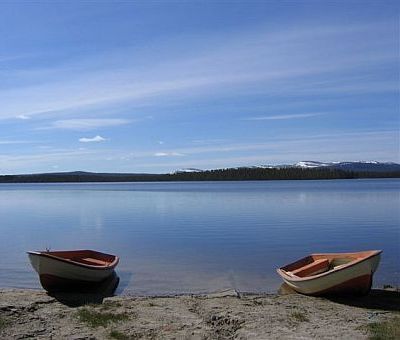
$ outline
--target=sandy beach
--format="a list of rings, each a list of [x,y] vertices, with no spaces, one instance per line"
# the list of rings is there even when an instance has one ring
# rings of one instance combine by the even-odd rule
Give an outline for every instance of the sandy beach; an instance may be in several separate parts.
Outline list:
[[[369,337],[368,324],[392,320],[400,315],[400,295],[399,291],[374,290],[366,297],[319,298],[293,294],[240,294],[234,291],[227,291],[199,296],[188,295],[178,296],[146,297],[124,296],[105,297],[94,295],[62,294],[51,296],[44,291],[36,290],[2,289],[0,293],[0,339],[182,339],[355,339],[365,339]]]

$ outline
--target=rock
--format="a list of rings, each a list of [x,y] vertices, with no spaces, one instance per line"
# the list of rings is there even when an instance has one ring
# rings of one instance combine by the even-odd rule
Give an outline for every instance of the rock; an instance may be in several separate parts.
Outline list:
[[[208,298],[215,298],[232,297],[238,297],[240,296],[238,292],[234,289],[229,289],[225,290],[212,293],[206,294],[205,297]]]

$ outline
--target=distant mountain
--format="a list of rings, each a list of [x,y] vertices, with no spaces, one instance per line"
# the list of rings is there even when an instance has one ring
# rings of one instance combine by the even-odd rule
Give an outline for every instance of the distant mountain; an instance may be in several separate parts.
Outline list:
[[[0,175],[0,183],[48,183],[69,182],[73,183],[84,182],[119,182],[159,180],[162,176],[166,175],[139,173],[96,173],[80,171],[74,171],[72,172],[42,173],[34,174],[4,175]]]
[[[184,169],[179,169],[171,173],[171,174],[186,173],[196,173],[203,172],[203,170],[195,168],[182,168]]]
[[[29,175],[31,174],[26,175],[22,175],[20,176],[25,176],[48,175],[56,177],[61,176],[66,176],[64,175],[73,176],[87,177],[96,176],[118,176],[122,177],[134,175],[139,176],[145,176],[152,175],[154,174],[140,173],[133,173],[135,174],[129,173],[105,173],[97,172],[77,171],[74,171],[70,172],[59,172],[47,173],[37,174]]]
[[[307,168],[326,168],[337,169],[345,171],[364,172],[391,172],[400,171],[400,164],[389,162],[366,161],[344,162],[329,162],[307,161],[302,161],[293,165],[294,167]]]
[[[326,163],[317,161],[301,161],[291,166],[303,168],[314,168],[332,166],[333,164],[337,164],[334,162],[330,163]]]

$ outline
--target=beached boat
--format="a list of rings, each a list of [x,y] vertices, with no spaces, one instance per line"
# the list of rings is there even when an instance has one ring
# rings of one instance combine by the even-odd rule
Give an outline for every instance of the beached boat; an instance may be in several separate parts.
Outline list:
[[[27,252],[31,263],[33,267],[38,274],[42,285],[47,291],[66,290],[85,288],[98,284],[112,275],[119,261],[118,256],[103,253],[91,250],[76,250],[72,251],[31,251]]]
[[[381,250],[366,251],[351,253],[340,253],[312,254],[297,261],[277,269],[278,274],[282,277],[286,284],[296,291],[303,294],[310,295],[337,294],[366,294],[371,290],[373,275],[379,265]]]

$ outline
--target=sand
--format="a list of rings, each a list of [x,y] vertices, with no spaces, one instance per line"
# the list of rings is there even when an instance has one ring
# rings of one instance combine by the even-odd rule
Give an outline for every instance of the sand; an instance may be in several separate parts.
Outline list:
[[[33,290],[2,289],[0,293],[0,339],[174,339],[364,339],[368,338],[367,323],[386,320],[400,313],[400,293],[396,291],[374,290],[367,297],[324,298],[310,297],[297,294],[239,294],[233,290],[201,296],[186,295],[182,296],[150,297],[121,296],[109,297],[69,294],[50,296],[45,291]],[[98,326],[92,326],[80,318],[82,310],[87,313],[97,312],[103,315],[117,315],[121,318]]]

